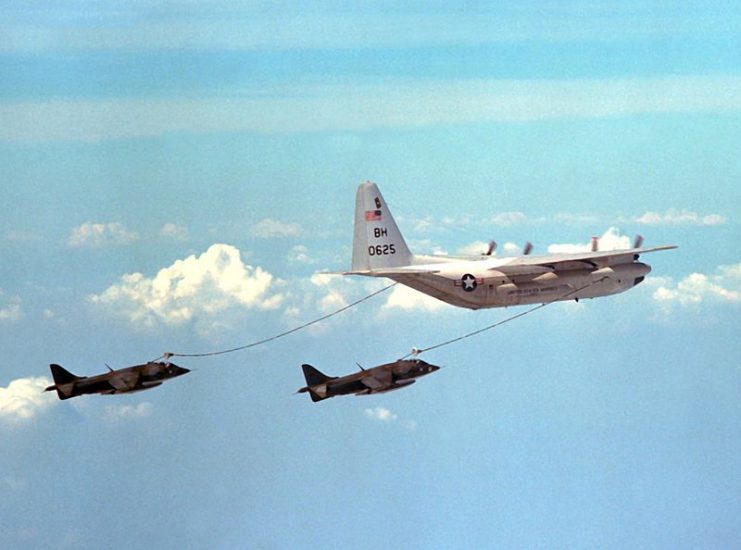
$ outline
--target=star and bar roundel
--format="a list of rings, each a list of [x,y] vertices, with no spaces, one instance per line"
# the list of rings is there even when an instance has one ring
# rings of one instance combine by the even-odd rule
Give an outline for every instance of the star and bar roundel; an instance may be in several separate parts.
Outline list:
[[[472,274],[468,273],[462,276],[461,279],[454,282],[455,286],[460,286],[463,290],[467,292],[471,292],[475,290],[479,284],[483,284],[483,278],[475,278]]]

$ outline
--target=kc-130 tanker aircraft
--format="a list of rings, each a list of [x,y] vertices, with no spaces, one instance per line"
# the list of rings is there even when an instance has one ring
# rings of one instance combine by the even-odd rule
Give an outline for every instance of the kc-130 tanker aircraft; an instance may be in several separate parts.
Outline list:
[[[359,186],[356,195],[352,265],[351,270],[343,274],[388,278],[455,306],[476,309],[599,297],[623,292],[639,284],[651,270],[650,266],[638,261],[641,254],[676,248],[676,246],[641,247],[642,237],[637,237],[633,248],[622,250],[599,251],[594,240],[591,252],[569,253],[530,256],[531,245],[527,245],[523,256],[499,258],[491,255],[491,247],[487,254],[475,257],[427,256],[411,254],[376,184],[367,181]]]

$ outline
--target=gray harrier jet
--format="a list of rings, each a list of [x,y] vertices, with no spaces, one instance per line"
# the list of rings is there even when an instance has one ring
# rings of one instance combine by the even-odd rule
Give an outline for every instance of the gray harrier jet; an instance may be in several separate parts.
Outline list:
[[[311,399],[315,402],[335,396],[352,394],[357,395],[365,395],[392,391],[413,384],[416,378],[436,371],[441,368],[417,359],[401,360],[368,369],[363,369],[359,372],[340,377],[328,377],[310,365],[304,363],[302,367],[307,386],[299,389],[298,393],[309,392]]]
[[[57,390],[58,398],[62,400],[85,394],[108,394],[129,393],[149,389],[160,385],[166,380],[190,372],[189,370],[167,362],[148,362],[148,363],[115,370],[109,367],[109,372],[91,377],[78,377],[57,364],[51,364],[50,367],[55,384],[46,388],[45,391]]]

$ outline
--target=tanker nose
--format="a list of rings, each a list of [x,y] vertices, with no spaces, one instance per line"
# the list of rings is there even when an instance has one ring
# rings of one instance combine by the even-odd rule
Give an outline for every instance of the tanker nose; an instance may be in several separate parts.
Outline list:
[[[651,268],[649,265],[645,264],[641,264],[643,268],[642,273],[640,276],[635,278],[633,286],[636,286],[645,280],[645,276],[649,273],[651,272]]]

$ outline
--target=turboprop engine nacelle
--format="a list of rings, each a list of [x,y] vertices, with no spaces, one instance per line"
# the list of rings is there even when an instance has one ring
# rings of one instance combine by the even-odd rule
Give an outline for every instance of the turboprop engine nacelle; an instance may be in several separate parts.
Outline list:
[[[500,303],[511,305],[566,298],[589,298],[621,292],[640,283],[651,270],[648,265],[640,263],[627,263],[593,270],[583,269],[561,270],[539,275],[528,281],[503,283],[496,287],[496,294]]]
[[[573,287],[588,285],[601,279],[607,278],[620,285],[624,285],[628,282],[633,285],[637,279],[643,279],[651,270],[650,266],[642,263],[629,263],[616,265],[593,270],[581,269],[567,270],[545,273],[534,278],[529,282],[547,286],[560,285],[569,285]],[[521,287],[524,285],[517,285]]]
[[[638,262],[633,263],[620,264],[599,269],[592,272],[592,277],[595,279],[606,277],[615,280],[619,283],[623,283],[630,281],[637,285],[651,270],[649,265]]]

